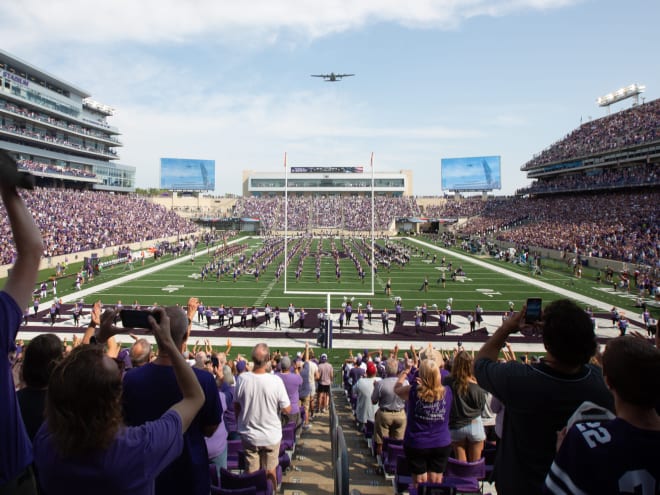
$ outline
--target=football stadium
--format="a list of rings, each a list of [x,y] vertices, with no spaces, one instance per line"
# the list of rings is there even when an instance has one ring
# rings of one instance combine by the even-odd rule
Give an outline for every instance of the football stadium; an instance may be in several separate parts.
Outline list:
[[[27,365],[30,346],[44,335],[56,335],[66,355],[97,341],[105,310],[113,311],[117,335],[108,340],[107,355],[120,362],[128,378],[135,373],[137,346],[148,347],[147,362],[156,358],[159,339],[149,321],[129,322],[132,309],[156,315],[161,307],[177,307],[190,318],[181,351],[192,367],[229,384],[247,370],[255,344],[268,343],[272,367],[300,376],[329,363],[330,402],[314,395],[305,376],[307,400],[284,430],[274,481],[247,479],[250,464],[237,431],[225,427],[222,440],[225,470],[202,468],[213,493],[267,493],[265,486],[285,494],[348,493],[350,489],[369,494],[494,493],[508,481],[491,475],[496,456],[509,455],[495,427],[495,411],[480,398],[478,414],[460,425],[478,424],[487,434],[476,459],[470,459],[471,441],[457,441],[444,478],[418,478],[416,462],[401,432],[395,437],[383,436],[382,416],[403,412],[393,399],[378,404],[373,380],[387,380],[418,368],[420,355],[435,353],[448,370],[465,358],[475,362],[525,307],[531,320],[531,304],[559,307],[567,301],[580,308],[593,332],[599,355],[611,339],[632,334],[652,348],[660,315],[660,99],[638,103],[575,127],[519,167],[532,182],[509,197],[494,194],[506,179],[500,171],[500,156],[443,158],[441,196],[415,197],[412,183],[427,180],[412,169],[380,170],[376,163],[285,163],[280,172],[244,169],[242,189],[220,198],[208,193],[215,188],[215,162],[207,160],[162,158],[159,190],[137,191],[135,166],[121,164],[122,131],[113,125],[114,108],[94,100],[90,93],[0,49],[0,149],[4,150],[2,178],[7,190],[26,180],[19,193],[43,240],[37,277],[8,351],[16,390],[29,387],[20,369]],[[496,358],[546,373],[543,362],[556,359],[557,348],[579,347],[569,335],[550,345],[543,326],[530,322],[509,334],[495,350]],[[3,210],[0,276],[11,290],[17,290],[11,271],[23,269],[16,219]],[[503,392],[505,435],[523,434],[508,423],[528,413]],[[473,366],[480,391],[484,374]],[[639,88],[631,87],[625,96],[637,96]],[[551,389],[545,401],[559,400]]]

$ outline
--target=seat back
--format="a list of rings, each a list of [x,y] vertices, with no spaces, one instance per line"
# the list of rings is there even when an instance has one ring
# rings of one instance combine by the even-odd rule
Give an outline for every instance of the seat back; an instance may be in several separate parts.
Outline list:
[[[243,447],[242,442],[239,438],[238,440],[228,440],[227,444],[227,468],[232,471],[237,470],[244,469],[241,465],[241,456],[239,455],[242,451]]]
[[[272,484],[267,478],[266,471],[262,469],[251,473],[246,473],[236,474],[221,467],[220,480],[220,488],[231,489],[233,490],[254,487],[256,495],[268,495],[272,494]]]
[[[257,495],[256,488],[254,487],[248,487],[237,489],[231,489],[218,487],[211,485],[211,495]]]
[[[419,483],[417,489],[417,495],[456,495],[456,488],[453,486],[447,486],[435,483],[423,482],[425,483]]]
[[[405,457],[404,449],[402,445],[390,443],[388,447],[386,458],[384,459],[384,463],[383,467],[386,474],[391,475],[395,474],[397,463],[397,458],[401,456]]]
[[[485,478],[486,473],[485,460],[483,457],[477,461],[473,462],[465,462],[449,457],[445,473],[445,476],[460,478],[473,478],[479,480]]]
[[[449,457],[443,480],[443,485],[454,486],[457,492],[464,493],[481,493],[479,481],[485,479],[486,475],[485,459],[483,457],[476,462],[463,462]]]

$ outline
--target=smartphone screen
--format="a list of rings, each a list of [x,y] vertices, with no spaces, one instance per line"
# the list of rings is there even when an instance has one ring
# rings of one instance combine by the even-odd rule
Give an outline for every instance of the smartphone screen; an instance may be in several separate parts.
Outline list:
[[[525,323],[532,323],[540,319],[541,315],[542,307],[542,298],[527,298],[526,308]]]
[[[120,313],[120,317],[124,328],[142,328],[151,329],[148,318],[152,313],[146,310],[142,310],[122,309]]]

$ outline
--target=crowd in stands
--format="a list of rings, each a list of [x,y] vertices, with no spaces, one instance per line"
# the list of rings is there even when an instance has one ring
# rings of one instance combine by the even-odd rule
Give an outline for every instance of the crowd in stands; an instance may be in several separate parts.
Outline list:
[[[471,217],[469,222],[460,228],[460,235],[481,237],[484,242],[489,239],[514,243],[520,247],[534,246],[596,257],[655,266],[660,260],[660,228],[656,206],[660,197],[658,192],[609,193],[596,196],[578,195],[524,199],[497,199],[483,203],[478,216]]]
[[[95,173],[71,167],[67,167],[46,163],[35,162],[31,160],[18,160],[19,169],[34,172],[38,172],[69,176],[74,177],[95,178],[96,174]]]
[[[608,189],[627,187],[656,186],[660,184],[660,176],[656,163],[630,168],[611,168],[590,173],[583,173],[536,180],[530,187],[516,191],[518,195],[541,193],[552,193]]]
[[[318,228],[328,228],[355,231],[367,231],[371,229],[371,197],[305,196],[289,196],[286,212],[289,229],[306,231]],[[243,197],[239,199],[234,210],[234,216],[256,218],[260,220],[266,231],[279,230],[284,228],[285,211],[284,198]],[[376,230],[387,230],[391,228],[395,219],[405,217],[414,217],[419,215],[419,208],[413,198],[403,197],[392,198],[379,196],[375,198],[375,210],[374,225]]]
[[[119,246],[136,242],[192,232],[196,231],[196,225],[165,209],[137,196],[115,195],[102,192],[59,189],[37,189],[22,192],[25,201],[36,220],[43,238],[43,255],[48,257],[113,246]],[[3,215],[0,219],[0,231],[2,238],[0,245],[0,264],[8,264],[15,258],[15,250],[11,241],[10,226],[7,217]]]
[[[528,170],[545,164],[575,160],[598,153],[614,151],[636,145],[654,142],[660,138],[660,133],[658,128],[660,120],[660,98],[650,102],[592,121],[583,124],[569,134],[540,153],[524,165],[523,169]]]

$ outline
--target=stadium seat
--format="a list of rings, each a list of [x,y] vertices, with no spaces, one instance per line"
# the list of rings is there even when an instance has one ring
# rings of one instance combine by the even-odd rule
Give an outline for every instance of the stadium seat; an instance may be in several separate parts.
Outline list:
[[[234,490],[248,488],[255,488],[254,495],[272,495],[273,491],[272,483],[267,478],[265,469],[259,470],[252,473],[246,473],[236,474],[223,468],[222,467],[220,477],[220,488]]]
[[[459,493],[481,493],[480,481],[485,479],[486,474],[485,459],[482,457],[479,461],[471,462],[463,462],[450,457],[447,464],[443,479],[443,485],[454,486]]]

